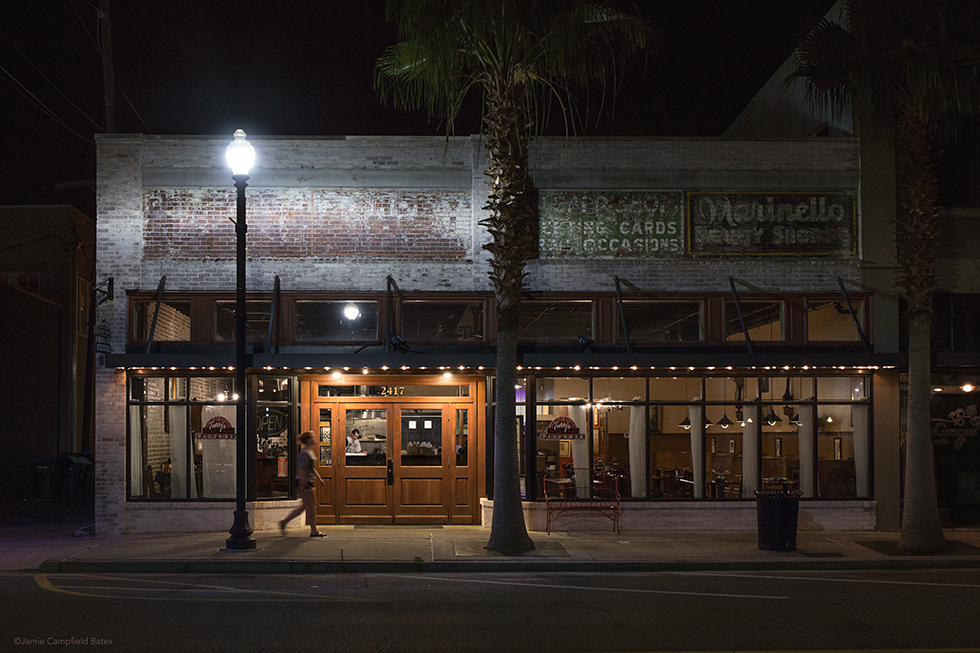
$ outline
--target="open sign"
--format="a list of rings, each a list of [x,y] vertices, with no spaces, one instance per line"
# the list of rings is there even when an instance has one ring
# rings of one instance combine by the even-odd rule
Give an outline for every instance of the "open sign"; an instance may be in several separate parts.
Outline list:
[[[284,408],[264,407],[259,409],[256,418],[256,430],[258,436],[264,438],[277,437],[285,433],[288,427],[289,421],[288,409]]]

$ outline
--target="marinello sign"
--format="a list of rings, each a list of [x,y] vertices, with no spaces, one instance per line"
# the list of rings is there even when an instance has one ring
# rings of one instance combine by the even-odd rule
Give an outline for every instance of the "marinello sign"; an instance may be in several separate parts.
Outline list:
[[[539,191],[540,252],[543,258],[586,256],[593,258],[649,258],[683,255],[683,223],[681,215],[683,193],[664,191]]]
[[[850,256],[856,254],[856,221],[855,198],[851,193],[830,193],[690,192],[687,197],[688,233],[688,250],[691,254],[752,255]]]

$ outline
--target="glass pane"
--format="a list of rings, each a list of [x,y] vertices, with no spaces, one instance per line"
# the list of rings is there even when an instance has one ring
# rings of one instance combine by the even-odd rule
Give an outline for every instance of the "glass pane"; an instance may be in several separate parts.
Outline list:
[[[808,340],[812,342],[829,341],[835,342],[850,341],[860,341],[859,335],[844,300],[835,301],[807,299],[807,320]],[[863,301],[852,299],[851,303],[859,323],[863,325]]]
[[[823,377],[818,379],[817,388],[820,402],[828,401],[860,401],[868,398],[867,390],[869,386],[865,377]]]
[[[265,342],[267,340],[271,305],[270,301],[246,301],[246,342],[253,343]],[[236,337],[236,300],[215,302],[215,341],[234,342]]]
[[[523,301],[519,318],[518,339],[523,342],[550,342],[563,341],[573,345],[579,336],[592,338],[592,305],[591,301],[567,302]]]
[[[325,467],[330,467],[332,464],[332,413],[330,408],[319,408],[319,465]]]
[[[538,401],[576,400],[587,402],[589,398],[589,386],[588,379],[582,378],[542,378],[537,380],[538,386],[538,392],[537,397]]]
[[[185,400],[187,397],[187,393],[188,383],[186,378],[182,377],[172,378],[167,379],[168,389],[167,393],[170,400]]]
[[[442,413],[440,409],[401,409],[401,465],[406,466],[442,466]]]
[[[203,406],[191,406],[191,424],[195,440],[195,458],[199,462],[202,479],[199,496],[206,499],[217,498],[236,498],[236,435],[236,405],[205,405]]]
[[[257,379],[258,391],[258,401],[262,402],[267,401],[279,401],[286,402],[290,401],[290,378],[263,378],[261,377]]]
[[[387,461],[387,412],[384,408],[370,410],[347,410],[345,422],[346,439],[345,446],[345,466],[384,466]]]
[[[694,483],[692,453],[692,437],[700,438],[699,434],[692,435],[690,431],[690,406],[668,405],[666,406],[651,406],[648,428],[649,446],[649,467],[652,471],[649,486],[649,496],[654,497],[673,498],[690,497],[694,496]]]
[[[587,496],[589,474],[574,475],[574,469],[590,470],[594,467],[590,458],[589,441],[591,430],[589,422],[589,412],[584,405],[551,405],[537,407],[536,424],[537,443],[536,448],[536,481],[538,485],[538,494],[543,497],[546,489],[545,482],[546,473],[552,481],[556,478],[577,480],[586,484],[576,489],[584,493],[580,496]],[[568,481],[576,486],[580,484]]]
[[[286,406],[264,406],[260,404],[256,410],[256,421],[255,426],[257,438],[256,469],[257,497],[285,497],[289,494],[288,471],[288,438],[290,426],[290,408]]]
[[[162,402],[166,401],[165,390],[166,379],[162,377],[132,377],[131,384],[131,398],[133,401],[150,402]]]
[[[868,419],[869,407],[865,405],[822,405],[817,406],[817,485],[820,498],[841,498],[864,497],[869,496],[868,463]]]
[[[782,341],[781,317],[782,307],[781,302],[759,301],[739,301],[746,327],[752,341]],[[744,341],[744,335],[737,307],[734,301],[727,301],[725,314],[727,341],[732,342]]]
[[[455,444],[456,462],[457,467],[464,467],[468,466],[468,459],[469,413],[469,409],[457,409],[456,414],[456,428],[454,446]]]
[[[799,437],[793,425],[788,425],[785,417],[771,426],[765,418],[761,426],[762,476],[762,489],[779,489],[800,490],[800,477],[801,479]]]
[[[465,302],[406,301],[402,303],[402,329],[400,333],[409,343],[420,341],[482,341],[484,337],[484,301]]]
[[[593,382],[593,402],[622,402],[645,401],[646,393],[646,378],[595,378]]]
[[[153,337],[154,342],[165,341],[180,341],[187,342],[191,340],[190,302],[166,302],[161,302]],[[132,336],[134,340],[144,342],[148,339],[156,306],[156,301],[140,301],[133,304]]]
[[[707,418],[713,422],[713,426],[707,428],[706,434],[705,468],[707,477],[707,488],[706,497],[714,499],[732,499],[741,497],[741,484],[743,472],[743,435],[740,425],[734,422],[726,426],[722,426],[724,418],[731,419],[731,412],[723,407],[706,407]]]
[[[623,310],[631,341],[647,342],[701,341],[703,332],[700,302],[648,302],[624,301]],[[618,329],[622,331],[621,322]]]
[[[701,377],[664,377],[664,378],[650,378],[650,401],[686,401],[701,397]]]
[[[234,390],[234,377],[192,377],[190,381],[190,400],[196,402],[214,401],[221,402],[230,402],[237,401],[238,395]]]
[[[377,301],[358,302],[342,301],[299,300],[295,302],[296,324],[296,339],[302,341],[359,342],[378,341],[378,328],[379,310]]]

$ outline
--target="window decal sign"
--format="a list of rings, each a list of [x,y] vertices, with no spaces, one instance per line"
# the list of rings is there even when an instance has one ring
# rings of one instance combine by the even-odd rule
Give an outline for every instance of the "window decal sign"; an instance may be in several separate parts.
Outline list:
[[[544,434],[539,435],[539,438],[545,440],[562,440],[585,439],[585,434],[581,432],[579,428],[573,420],[566,416],[559,416],[550,422]]]
[[[236,439],[235,428],[227,418],[219,415],[212,417],[207,421],[197,438],[206,440],[211,439],[219,440],[226,439]]]

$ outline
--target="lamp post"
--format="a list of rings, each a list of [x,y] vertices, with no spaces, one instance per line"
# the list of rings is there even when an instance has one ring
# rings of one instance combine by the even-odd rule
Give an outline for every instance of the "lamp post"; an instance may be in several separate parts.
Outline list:
[[[254,160],[254,148],[245,140],[246,133],[240,129],[234,133],[234,139],[226,149],[226,159],[232,170],[237,192],[237,220],[235,220],[237,241],[236,324],[236,388],[238,393],[236,429],[237,454],[236,469],[236,507],[233,524],[229,532],[231,536],[226,541],[227,549],[241,550],[254,549],[257,542],[251,538],[252,533],[246,508],[246,487],[249,422],[246,380],[246,368],[248,363],[245,346],[246,322],[246,209],[245,190],[249,177],[248,172]]]

